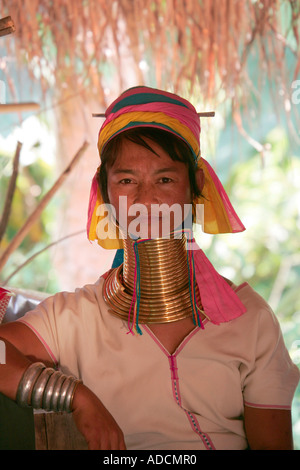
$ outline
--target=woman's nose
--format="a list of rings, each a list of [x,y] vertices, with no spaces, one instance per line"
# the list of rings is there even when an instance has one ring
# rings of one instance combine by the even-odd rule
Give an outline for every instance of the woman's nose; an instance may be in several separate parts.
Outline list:
[[[154,184],[150,183],[143,183],[137,185],[136,192],[134,200],[134,203],[139,204],[143,204],[148,207],[150,207],[152,203],[153,204],[157,204],[159,203],[159,199],[157,194],[157,190]]]

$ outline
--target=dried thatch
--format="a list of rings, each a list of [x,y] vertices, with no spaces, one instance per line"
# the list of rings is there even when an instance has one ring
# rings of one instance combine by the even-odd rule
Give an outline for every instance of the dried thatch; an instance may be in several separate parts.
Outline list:
[[[292,81],[296,79],[300,69],[299,24],[300,0],[2,0],[0,4],[0,17],[12,16],[16,31],[6,36],[0,35],[0,48],[6,52],[0,59],[0,73],[5,75],[5,82],[17,102],[22,83],[14,82],[12,71],[17,66],[29,68],[33,78],[39,79],[44,90],[55,89],[58,101],[78,94],[93,98],[93,102],[106,107],[107,88],[119,94],[128,85],[144,84],[156,86],[180,93],[188,98],[196,97],[199,111],[204,103],[210,109],[229,99],[232,105],[233,116],[240,131],[263,156],[264,146],[245,133],[239,109],[252,97],[259,101],[260,87],[268,79],[273,81],[274,102],[281,100],[279,105],[291,110]],[[27,231],[31,222],[40,213],[38,208],[10,244],[0,258],[0,270]],[[4,232],[10,207],[9,203],[3,216],[0,232]],[[84,254],[84,264],[79,271],[89,275],[85,270],[89,264]],[[77,213],[80,201],[73,202]],[[8,199],[12,199],[12,189],[8,194]],[[7,24],[3,31],[7,35]],[[101,111],[94,107],[93,111]]]
[[[43,86],[47,87],[55,81],[59,87],[69,87],[74,91],[85,87],[97,95],[105,106],[105,76],[107,68],[118,77],[120,91],[126,82],[123,72],[124,55],[130,54],[137,83],[155,84],[190,96],[200,90],[207,100],[213,100],[222,89],[222,97],[241,98],[246,96],[252,85],[246,65],[250,54],[256,53],[261,72],[270,77],[276,76],[278,86],[287,91],[287,73],[284,69],[286,50],[291,50],[294,56],[293,73],[295,78],[300,69],[299,36],[299,15],[300,5],[298,0],[90,0],[1,0],[0,16],[11,15],[16,27],[13,42],[11,36],[1,39],[7,41],[8,54],[15,55],[20,63],[24,63],[24,57],[32,70],[48,71],[42,76]]]

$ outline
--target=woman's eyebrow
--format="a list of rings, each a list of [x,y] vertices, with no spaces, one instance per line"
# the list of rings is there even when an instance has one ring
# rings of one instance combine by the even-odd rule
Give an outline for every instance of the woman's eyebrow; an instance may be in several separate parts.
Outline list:
[[[135,174],[136,172],[137,171],[133,169],[121,168],[117,168],[113,169],[112,167],[112,172],[115,174],[126,173],[131,174]],[[154,173],[157,174],[168,172],[176,172],[179,170],[175,167],[166,167],[164,168],[156,169]]]
[[[178,172],[178,168],[174,167],[164,167],[166,168],[162,168],[155,171],[155,174],[163,173],[168,172]]]

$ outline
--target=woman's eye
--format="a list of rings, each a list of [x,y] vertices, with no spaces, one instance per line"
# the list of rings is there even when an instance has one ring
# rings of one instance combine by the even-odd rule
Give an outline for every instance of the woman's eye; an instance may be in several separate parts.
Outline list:
[[[168,183],[172,182],[172,179],[167,177],[162,177],[160,180],[161,183]]]
[[[121,180],[120,183],[123,184],[129,184],[133,181],[132,180],[128,178],[125,178]]]

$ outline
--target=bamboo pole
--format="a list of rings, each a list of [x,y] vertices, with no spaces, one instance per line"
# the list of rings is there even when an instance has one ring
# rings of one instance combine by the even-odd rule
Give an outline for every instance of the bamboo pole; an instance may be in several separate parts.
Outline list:
[[[9,113],[20,112],[33,111],[37,111],[40,109],[40,105],[38,103],[30,102],[26,102],[22,103],[14,103],[0,104],[0,113]]]
[[[30,230],[32,226],[38,219],[44,209],[57,191],[62,185],[75,166],[77,164],[87,148],[89,144],[86,140],[79,149],[67,167],[60,176],[54,184],[42,199],[36,208],[26,221],[19,231],[15,236],[6,249],[2,255],[0,259],[0,273],[8,260],[11,254],[16,250]]]
[[[15,275],[35,259],[35,258],[49,249],[70,238],[86,232],[86,229],[84,229],[68,235],[61,238],[49,244],[37,252],[35,253],[30,257],[23,263],[16,268],[9,276],[9,277],[2,282],[0,284],[2,286],[6,286]]]
[[[22,143],[18,142],[15,154],[13,161],[13,171],[9,183],[5,200],[3,212],[0,222],[0,244],[2,239],[5,232],[11,211],[12,202],[16,186],[16,182],[18,174],[19,166],[20,154],[22,146]]]

